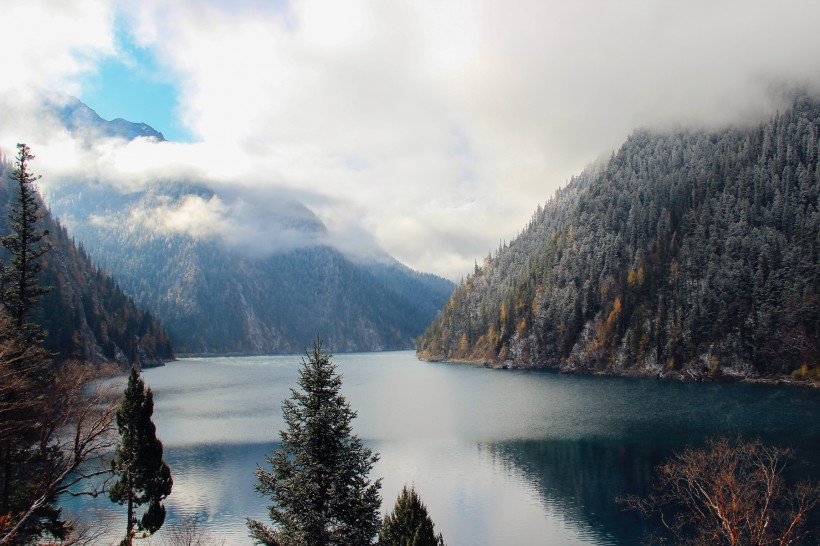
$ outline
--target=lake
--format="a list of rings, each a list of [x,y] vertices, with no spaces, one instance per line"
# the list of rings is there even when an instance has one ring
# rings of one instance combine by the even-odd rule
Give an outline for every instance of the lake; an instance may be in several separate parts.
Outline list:
[[[757,385],[676,383],[645,379],[575,376],[546,372],[484,369],[470,365],[419,362],[412,351],[334,355],[333,359],[343,377],[343,393],[358,415],[353,430],[381,457],[371,477],[382,477],[383,512],[391,509],[403,484],[414,484],[448,545],[629,545],[638,543],[643,530],[641,520],[615,503],[615,496],[649,491],[654,467],[675,450],[716,433],[737,434],[795,448],[802,459],[794,473],[818,476],[820,445],[820,390]],[[250,544],[245,525],[246,517],[267,521],[267,500],[254,491],[256,465],[267,466],[264,457],[277,447],[278,431],[284,427],[280,405],[295,386],[302,358],[295,356],[185,358],[142,374],[155,396],[154,421],[174,478],[174,491],[167,501],[167,528],[180,518],[197,517],[202,527],[227,544]],[[97,522],[108,522],[118,534],[124,526],[123,512],[105,499],[70,501],[67,508]],[[153,542],[161,544],[164,528]]]

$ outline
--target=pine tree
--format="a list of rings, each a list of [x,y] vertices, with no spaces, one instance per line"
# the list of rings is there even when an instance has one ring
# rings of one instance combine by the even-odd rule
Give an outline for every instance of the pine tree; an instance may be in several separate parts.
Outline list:
[[[46,401],[42,394],[51,386],[53,371],[49,355],[40,346],[43,337],[39,325],[27,322],[29,312],[50,288],[39,285],[37,276],[43,266],[39,260],[51,247],[41,241],[49,231],[38,229],[37,224],[42,218],[39,199],[33,185],[40,177],[29,172],[29,163],[34,157],[26,144],[17,144],[18,154],[10,180],[16,183],[15,199],[9,203],[8,227],[12,233],[0,238],[0,243],[9,251],[10,264],[0,263],[0,300],[4,317],[0,318],[0,367],[10,375],[2,389],[0,429],[11,426],[10,432],[0,443],[0,524],[13,520],[12,514],[27,511],[27,504],[33,490],[31,476],[39,471],[38,460],[42,453],[36,448],[43,429],[42,419]],[[36,516],[27,518],[28,525],[17,534],[35,536],[44,530],[60,537],[63,527],[58,510],[51,506],[48,498],[37,511]]]
[[[42,333],[37,325],[26,322],[31,309],[50,288],[39,285],[37,277],[43,266],[40,258],[52,248],[42,240],[48,234],[48,230],[38,229],[37,224],[43,217],[41,206],[34,184],[40,177],[29,172],[29,162],[34,159],[28,146],[22,143],[17,145],[18,154],[11,178],[16,184],[16,197],[9,208],[8,224],[12,233],[3,237],[0,241],[10,254],[10,265],[3,265],[0,273],[2,302],[17,327],[33,345],[42,341]]]
[[[120,438],[112,464],[112,472],[120,477],[109,491],[109,497],[114,502],[127,505],[127,530],[123,545],[130,545],[136,531],[153,534],[164,524],[165,509],[161,501],[171,493],[173,483],[169,467],[163,460],[163,445],[156,435],[156,429],[152,420],[153,408],[153,395],[150,388],[146,389],[137,369],[132,368],[122,401],[115,417]],[[137,519],[134,513],[136,506],[149,504],[141,519]]]
[[[302,390],[291,389],[292,396],[282,404],[287,430],[280,431],[281,448],[266,458],[272,469],[271,473],[259,467],[256,473],[259,483],[255,486],[259,492],[269,496],[273,502],[269,509],[273,527],[269,527],[258,521],[248,520],[251,537],[259,543],[269,545],[307,546],[346,545],[370,545],[380,526],[379,512],[381,479],[371,482],[367,476],[378,459],[352,432],[351,422],[357,416],[340,393],[342,381],[330,359],[332,355],[322,351],[322,342],[318,339],[312,352],[307,352],[298,383]]]
[[[385,516],[382,528],[379,533],[379,546],[444,546],[442,534],[435,535],[434,525],[423,502],[413,487],[408,490],[406,484],[398,497],[392,513]]]

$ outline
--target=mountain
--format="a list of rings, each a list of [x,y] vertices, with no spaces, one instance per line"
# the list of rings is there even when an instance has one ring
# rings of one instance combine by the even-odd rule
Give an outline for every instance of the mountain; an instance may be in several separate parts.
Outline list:
[[[300,352],[319,335],[333,351],[347,351],[413,348],[414,338],[429,324],[454,286],[441,278],[414,272],[394,260],[358,262],[327,246],[300,247],[256,254],[246,248],[232,248],[217,241],[205,240],[184,234],[150,230],[142,220],[161,204],[169,210],[180,206],[191,196],[210,198],[213,194],[202,186],[164,183],[133,194],[122,196],[104,187],[84,185],[64,185],[72,192],[55,194],[50,200],[51,206],[106,270],[112,271],[128,294],[159,317],[168,328],[178,351],[190,353],[243,353]],[[325,231],[318,219],[292,214],[290,219],[278,220],[278,230],[287,223],[302,235]]]
[[[130,140],[139,137],[146,137],[155,139],[159,141],[166,141],[163,135],[145,123],[135,123],[119,118],[110,121],[104,119],[95,111],[79,100],[73,97],[55,93],[46,95],[44,99],[46,110],[54,114],[64,127],[76,135],[80,135],[92,140],[107,137],[116,137]]]
[[[94,363],[113,362],[124,368],[137,364],[141,367],[160,365],[166,360],[174,358],[169,336],[151,314],[136,307],[133,301],[124,294],[108,274],[93,264],[88,254],[69,237],[65,229],[47,212],[41,223],[50,233],[45,239],[53,248],[42,257],[44,267],[40,279],[41,285],[54,287],[42,299],[32,316],[32,321],[41,325],[47,333],[44,345],[59,360],[78,358]],[[0,161],[0,217],[7,218],[9,205],[15,198],[15,190],[7,174],[12,166]],[[0,236],[9,233],[7,223],[3,220],[0,224]],[[0,255],[6,263],[7,257],[4,248]]]
[[[585,170],[536,212],[519,236],[492,255],[457,287],[441,314],[418,340],[418,355],[430,360],[471,360],[495,366],[554,368],[571,372],[699,378],[728,377],[817,376],[820,353],[820,141],[820,101],[801,95],[789,110],[754,128],[721,131],[635,132],[609,160]]]
[[[218,193],[202,182],[156,181],[140,191],[124,193],[93,181],[65,181],[50,188],[47,198],[52,211],[102,267],[114,275],[126,293],[160,319],[170,333],[178,352],[199,354],[301,352],[320,335],[329,349],[336,351],[357,351],[413,348],[415,338],[432,321],[454,285],[443,278],[413,271],[385,254],[354,258],[330,246],[326,227],[305,205],[272,192]],[[136,136],[153,136],[157,133],[150,127]],[[74,129],[84,134],[86,128],[81,124]],[[97,132],[109,133],[104,124]]]

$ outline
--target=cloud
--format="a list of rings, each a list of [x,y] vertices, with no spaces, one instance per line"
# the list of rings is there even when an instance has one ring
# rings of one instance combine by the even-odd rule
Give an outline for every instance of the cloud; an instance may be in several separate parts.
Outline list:
[[[129,203],[125,210],[112,210],[102,214],[92,214],[89,218],[93,224],[103,227],[117,227],[161,237],[180,235],[200,240],[215,241],[233,249],[240,249],[244,253],[261,256],[296,248],[334,243],[324,226],[309,209],[286,197],[287,193],[266,189],[248,200],[246,196],[229,192],[219,195],[195,186],[157,185],[149,188],[140,198]]]
[[[45,89],[58,89],[71,93],[77,90],[76,77],[94,71],[100,59],[115,52],[112,25],[113,12],[107,0],[81,0],[69,2],[25,1],[4,2],[0,19],[0,51],[3,57],[0,61],[4,74],[0,82],[0,145],[3,151],[13,150],[16,142],[42,142],[50,139],[51,125],[38,110],[38,91]]]
[[[13,1],[3,4],[3,16],[0,20],[0,49],[3,53],[2,64],[5,75],[0,84],[0,92],[30,93],[32,86],[48,88],[57,87],[73,90],[73,78],[79,74],[93,70],[101,57],[115,52],[112,28],[113,12],[107,0],[80,0],[69,2]]]
[[[84,157],[84,169],[135,185],[163,176],[201,178],[249,197],[261,187],[286,188],[298,195],[342,243],[361,246],[376,244],[413,267],[458,278],[527,222],[534,208],[588,163],[615,149],[635,127],[716,126],[761,121],[783,106],[781,90],[790,85],[820,86],[820,34],[815,31],[820,5],[814,0],[693,2],[680,3],[634,0],[627,2],[517,0],[501,3],[490,0],[423,2],[301,0],[273,2],[147,1],[100,4],[87,39],[59,32],[52,42],[69,44],[67,69],[57,70],[42,59],[28,69],[32,75],[56,70],[55,85],[93,67],[93,58],[115,54],[111,30],[114,12],[141,46],[151,48],[181,91],[179,109],[182,121],[200,142],[188,145],[144,142],[109,144]],[[87,17],[83,9],[64,17]],[[64,144],[60,158],[73,148]]]

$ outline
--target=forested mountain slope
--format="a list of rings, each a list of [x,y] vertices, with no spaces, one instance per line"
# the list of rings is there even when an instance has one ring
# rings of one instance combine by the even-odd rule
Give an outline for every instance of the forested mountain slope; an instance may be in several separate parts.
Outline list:
[[[375,261],[356,261],[329,247],[320,245],[257,253],[241,248],[231,248],[217,241],[148,229],[141,220],[159,205],[174,210],[192,195],[210,199],[214,194],[205,187],[189,184],[161,183],[145,191],[124,195],[90,184],[71,184],[49,198],[52,207],[107,271],[112,271],[128,294],[159,317],[170,331],[177,351],[191,353],[242,353],[301,352],[320,334],[328,347],[335,351],[385,350],[413,347],[415,337],[429,324],[453,289],[452,283],[438,277],[415,272],[388,257]],[[271,229],[282,229],[283,223],[300,234],[324,231],[324,226],[306,210],[291,207],[291,217],[271,220]]]
[[[93,180],[64,180],[48,188],[48,206],[101,267],[115,276],[125,292],[160,319],[169,332],[179,353],[242,353],[303,352],[320,334],[327,348],[338,352],[413,348],[416,337],[429,325],[453,289],[453,283],[442,278],[413,271],[386,254],[372,253],[360,258],[352,257],[326,243],[327,228],[305,205],[275,194],[218,194],[205,183],[159,180],[137,191],[124,192]],[[113,136],[126,139],[145,137],[163,141],[162,135],[147,125],[116,120],[106,121],[76,99],[61,99],[51,109],[71,132],[93,143],[94,139]],[[231,242],[222,237],[225,226],[206,225],[210,218],[201,211],[216,203],[243,210],[231,218]],[[195,233],[163,224],[183,214],[206,233]]]
[[[173,354],[169,336],[151,314],[136,307],[133,301],[124,294],[110,276],[94,265],[82,246],[78,248],[62,226],[55,221],[49,212],[41,221],[50,234],[45,238],[53,248],[42,257],[44,268],[40,276],[40,284],[54,288],[42,298],[32,317],[32,321],[41,325],[47,333],[44,346],[60,360],[78,358],[96,363],[115,362],[124,368],[135,364],[144,367],[162,364],[164,360],[173,359]],[[6,173],[12,166],[0,162],[0,236],[9,233],[6,221],[9,205],[16,196]],[[4,248],[0,256],[7,264],[7,257]]]
[[[492,256],[457,288],[441,314],[417,342],[418,355],[431,360],[474,360],[498,366],[551,367],[572,371],[615,374],[764,377],[817,372],[820,335],[820,162],[820,101],[802,96],[785,112],[756,128],[718,132],[634,133],[607,162],[587,169],[538,210],[519,236]]]

